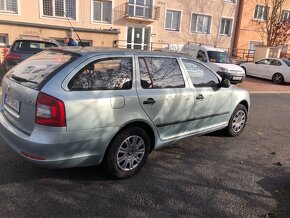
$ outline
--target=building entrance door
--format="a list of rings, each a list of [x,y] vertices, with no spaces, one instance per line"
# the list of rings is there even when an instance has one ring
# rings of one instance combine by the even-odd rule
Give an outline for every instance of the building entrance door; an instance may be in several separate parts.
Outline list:
[[[128,27],[127,36],[127,48],[134,49],[148,50],[149,48],[150,35],[151,33],[150,27]]]

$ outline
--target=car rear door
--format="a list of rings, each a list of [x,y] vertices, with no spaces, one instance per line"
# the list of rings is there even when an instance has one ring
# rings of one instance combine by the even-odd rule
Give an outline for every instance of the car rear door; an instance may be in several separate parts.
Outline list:
[[[188,81],[181,69],[179,59],[172,57],[165,57],[139,56],[136,61],[137,65],[137,69],[140,73],[137,74],[137,79],[141,85],[137,88],[140,104],[148,116],[155,125],[161,139],[162,140],[177,138],[192,133],[192,121],[194,118],[194,102],[195,104],[194,94],[191,87],[189,86]]]

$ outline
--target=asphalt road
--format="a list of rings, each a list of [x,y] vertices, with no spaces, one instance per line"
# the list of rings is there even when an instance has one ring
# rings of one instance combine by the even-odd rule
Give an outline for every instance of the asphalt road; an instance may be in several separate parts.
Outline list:
[[[192,137],[160,150],[152,152],[143,170],[136,176],[126,180],[114,181],[107,177],[99,167],[91,167],[71,169],[55,170],[44,169],[33,165],[23,160],[18,156],[0,140],[0,217],[232,217],[290,217],[290,94],[251,94],[252,106],[248,124],[243,134],[235,138],[224,137],[221,132],[199,137]]]

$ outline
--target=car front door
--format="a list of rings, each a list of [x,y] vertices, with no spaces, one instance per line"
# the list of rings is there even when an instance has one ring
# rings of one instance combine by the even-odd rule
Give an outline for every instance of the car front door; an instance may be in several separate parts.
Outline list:
[[[202,64],[192,60],[184,59],[183,62],[189,74],[191,80],[194,87],[194,96],[195,104],[193,128],[196,131],[204,132],[206,131],[223,127],[227,125],[229,120],[230,115],[230,109],[232,102],[232,97],[231,93],[230,88],[223,88],[219,86],[219,79],[212,71]]]
[[[173,57],[152,57],[144,56],[142,57],[138,57],[137,63],[140,74],[137,74],[137,78],[140,82],[140,87],[137,89],[140,103],[143,109],[155,126],[161,139],[164,140],[172,139],[181,137],[191,133],[192,129],[192,124],[191,122],[194,117],[194,107],[195,101],[194,94],[186,78],[184,78],[184,74],[181,69],[178,59]]]

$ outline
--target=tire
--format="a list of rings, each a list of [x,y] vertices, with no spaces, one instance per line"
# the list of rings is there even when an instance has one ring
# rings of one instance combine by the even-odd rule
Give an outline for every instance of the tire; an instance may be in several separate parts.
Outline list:
[[[245,72],[245,77],[247,75],[247,71],[245,67],[243,65],[242,68],[243,68]]]
[[[141,170],[147,159],[149,154],[150,145],[150,141],[149,137],[147,133],[144,129],[134,126],[136,127],[131,127],[126,129],[121,132],[114,138],[109,147],[106,153],[104,166],[107,173],[114,178],[121,179],[127,178],[132,176],[136,174]],[[130,143],[131,147],[128,146]]]
[[[247,110],[245,106],[241,104],[239,104],[235,109],[231,117],[228,125],[225,130],[226,130],[227,135],[232,136],[232,137],[240,135],[243,131],[247,121]]]
[[[276,84],[280,84],[284,83],[284,78],[282,74],[280,73],[275,73],[272,77],[272,82]]]

